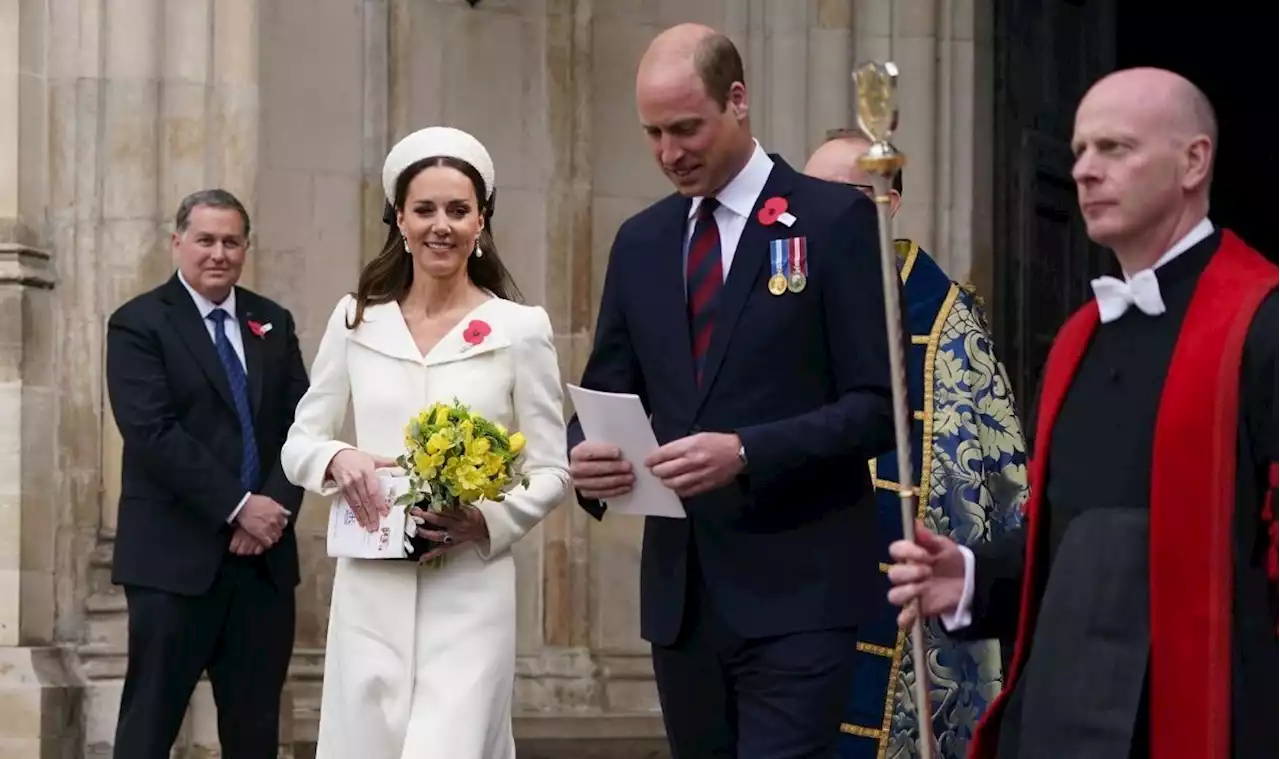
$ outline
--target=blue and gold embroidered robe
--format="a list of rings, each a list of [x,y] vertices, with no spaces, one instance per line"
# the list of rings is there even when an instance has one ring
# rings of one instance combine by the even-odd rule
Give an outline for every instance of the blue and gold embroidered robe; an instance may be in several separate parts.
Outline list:
[[[997,359],[979,300],[971,291],[951,281],[942,269],[911,241],[896,241],[910,337],[907,359],[908,393],[912,411],[912,466],[922,485],[918,515],[931,530],[967,546],[986,541],[1018,526],[1027,487],[1027,464],[1024,439],[1006,372]],[[878,614],[861,627],[853,683],[841,728],[840,759],[911,759],[918,756],[913,667],[908,634],[897,630],[897,609],[885,601]],[[995,641],[959,642],[948,638],[935,620],[926,625],[934,732],[943,759],[962,759],[982,714],[1001,689],[1002,675],[999,644]],[[877,493],[878,525],[882,535],[882,599],[887,592],[888,544],[902,535],[896,454],[890,453],[870,462]]]

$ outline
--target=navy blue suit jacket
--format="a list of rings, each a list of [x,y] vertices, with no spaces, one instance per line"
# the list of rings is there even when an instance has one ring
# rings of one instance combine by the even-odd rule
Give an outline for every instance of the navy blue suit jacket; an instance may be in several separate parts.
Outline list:
[[[873,494],[867,462],[893,445],[887,345],[876,216],[873,203],[855,189],[803,176],[774,155],[774,167],[742,234],[716,308],[715,325],[700,388],[695,379],[684,289],[683,250],[690,200],[673,194],[628,219],[618,231],[610,256],[593,348],[580,384],[594,390],[639,394],[649,412],[660,445],[704,430],[739,434],[749,461],[746,473],[731,485],[683,501],[689,519],[646,518],[641,571],[641,633],[658,646],[674,643],[684,619],[687,563],[694,555],[715,607],[735,633],[748,639],[855,625],[876,602],[877,543]],[[774,296],[768,290],[770,240],[800,236],[807,238],[809,285],[801,292]],[[766,199],[785,196],[795,223],[763,226],[755,216]],[[568,428],[570,449],[584,438],[575,416]],[[581,505],[599,519],[604,514],[603,504],[579,498]]]

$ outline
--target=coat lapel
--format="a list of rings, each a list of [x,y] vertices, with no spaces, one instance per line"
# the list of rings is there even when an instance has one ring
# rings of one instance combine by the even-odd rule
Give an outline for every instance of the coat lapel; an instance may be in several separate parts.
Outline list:
[[[496,299],[492,299],[471,311],[432,348],[422,361],[429,367],[470,358],[508,347],[513,343],[507,319],[503,318],[502,310],[494,307]]]
[[[234,409],[234,402],[227,377],[207,328],[193,300],[175,274],[169,283],[164,296],[171,317],[170,322],[194,357],[217,392],[230,407]]]
[[[362,346],[391,358],[427,366],[437,365],[481,355],[511,345],[511,336],[502,318],[502,310],[494,308],[495,298],[473,309],[424,356],[420,353],[397,302],[390,302],[368,307],[362,324],[348,335],[348,339]],[[467,334],[473,322],[480,322],[480,330],[487,329],[487,333],[474,335],[469,342]]]
[[[239,303],[237,318],[240,327],[241,339],[244,351],[247,378],[252,414],[256,417],[261,404],[263,384],[263,339],[269,339],[269,334],[262,337],[255,335],[249,325],[249,321],[257,319],[244,290],[238,288],[237,298]]]
[[[402,315],[398,303],[392,301],[366,307],[363,320],[356,329],[348,333],[349,340],[371,350],[392,358],[418,363],[422,362],[423,358],[416,346]]]
[[[786,237],[787,226],[766,227],[758,221],[757,214],[767,199],[777,196],[787,197],[792,192],[795,171],[778,156],[772,156],[774,166],[748,218],[735,252],[727,279],[719,294],[714,319],[714,328],[704,368],[704,375],[699,394],[699,406],[704,402],[722,363],[737,322],[753,286],[760,286],[760,273],[768,259],[769,242],[775,238]]]
[[[658,257],[652,272],[656,279],[651,288],[652,297],[648,301],[652,310],[649,315],[654,330],[671,341],[672,350],[661,353],[671,356],[676,363],[673,369],[679,380],[682,393],[688,393],[683,397],[694,397],[697,392],[686,293],[684,246],[691,200],[673,203],[678,212],[658,233],[657,250],[671,252]]]

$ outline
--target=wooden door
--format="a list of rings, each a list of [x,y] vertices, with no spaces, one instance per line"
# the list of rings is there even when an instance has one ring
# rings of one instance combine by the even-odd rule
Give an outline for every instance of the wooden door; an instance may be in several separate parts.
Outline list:
[[[1112,268],[1109,254],[1088,240],[1076,201],[1070,144],[1075,108],[1088,86],[1112,69],[1114,58],[1114,0],[994,0],[996,97],[994,164],[995,251],[993,312],[998,349],[1010,375],[1027,434],[1043,365],[1055,334],[1069,315],[1090,297],[1089,280]]]

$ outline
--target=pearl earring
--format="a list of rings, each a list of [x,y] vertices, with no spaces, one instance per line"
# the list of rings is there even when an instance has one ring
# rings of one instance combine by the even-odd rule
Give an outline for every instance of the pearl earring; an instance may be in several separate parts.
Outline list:
[[[474,249],[474,253],[475,257],[480,258],[483,256],[483,249],[479,246],[478,239],[477,240]]]
[[[405,252],[411,254],[412,250],[410,245],[407,239],[402,237],[404,249]]]

